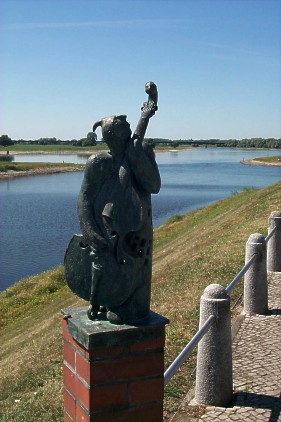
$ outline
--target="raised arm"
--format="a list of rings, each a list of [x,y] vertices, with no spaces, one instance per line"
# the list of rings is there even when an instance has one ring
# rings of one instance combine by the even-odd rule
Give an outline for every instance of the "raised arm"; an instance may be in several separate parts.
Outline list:
[[[158,108],[157,106],[158,94],[156,85],[152,82],[147,82],[145,86],[145,90],[148,95],[148,101],[143,104],[139,121],[131,140],[127,147],[126,154],[131,168],[140,187],[148,193],[159,193],[161,182],[160,176],[152,148],[148,146],[143,146],[143,140],[148,124],[150,118],[154,115]]]
[[[138,142],[142,142],[144,138],[145,134],[150,118],[154,115],[158,108],[157,106],[158,98],[158,94],[157,87],[154,82],[149,81],[145,85],[145,91],[148,95],[148,101],[144,103],[141,109],[141,115],[138,123],[134,133],[132,139]]]

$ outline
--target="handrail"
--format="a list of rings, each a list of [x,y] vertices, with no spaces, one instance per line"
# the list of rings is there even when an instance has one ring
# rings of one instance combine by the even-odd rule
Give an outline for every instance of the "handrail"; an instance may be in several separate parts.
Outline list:
[[[174,361],[165,372],[164,375],[164,385],[165,385],[169,382],[171,378],[175,373],[184,361],[198,344],[201,339],[209,329],[215,318],[215,316],[214,315],[210,315],[198,332],[195,334],[179,355],[177,357]]]
[[[276,225],[271,232],[265,237],[265,242],[267,243],[269,240],[273,235],[277,229]]]
[[[247,263],[229,284],[226,288],[226,292],[229,294],[236,284],[240,279],[247,271],[257,257],[257,254],[254,254],[251,258]],[[269,233],[265,239],[266,244],[268,241],[273,235],[277,228],[275,226],[274,229]]]
[[[184,361],[190,354],[192,351],[198,344],[201,339],[206,333],[215,319],[215,315],[210,315],[206,321],[201,328],[194,336],[165,372],[164,375],[164,385],[166,385]],[[257,253],[254,253],[250,259],[228,285],[225,290],[228,295],[237,283],[248,270],[255,260],[257,259],[258,255]],[[273,235],[277,228],[278,227],[274,227],[274,229],[269,233],[265,239],[266,244]]]
[[[236,284],[240,279],[248,270],[257,257],[259,255],[255,254],[254,254],[248,262],[244,266],[231,282],[229,284],[225,289],[228,294],[229,294]]]

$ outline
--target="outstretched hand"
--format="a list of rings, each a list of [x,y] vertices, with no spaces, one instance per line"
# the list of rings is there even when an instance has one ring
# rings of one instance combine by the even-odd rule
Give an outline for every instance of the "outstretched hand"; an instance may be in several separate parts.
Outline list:
[[[158,101],[158,94],[157,87],[155,83],[151,81],[150,81],[145,84],[145,91],[148,95],[148,101],[144,103],[142,108],[141,109],[142,113],[142,117],[147,118],[149,118],[153,116],[158,109],[157,103]]]
[[[148,102],[143,103],[143,107],[141,109],[141,114],[143,118],[149,118],[153,116],[158,109],[157,105],[152,104],[149,100]]]

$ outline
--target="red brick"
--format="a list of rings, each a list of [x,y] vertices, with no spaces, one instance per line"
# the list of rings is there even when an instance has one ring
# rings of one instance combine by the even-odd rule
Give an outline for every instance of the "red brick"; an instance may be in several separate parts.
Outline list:
[[[91,362],[90,369],[91,385],[96,384],[117,381],[128,380],[143,377],[148,377],[163,376],[164,368],[164,352],[158,352],[156,353],[148,353],[122,359],[107,361]]]
[[[157,338],[136,342],[130,345],[122,345],[110,347],[99,347],[88,351],[72,337],[67,328],[67,321],[63,319],[63,329],[65,342],[64,363],[64,382],[65,422],[107,422],[111,421],[122,422],[159,422],[163,420],[163,384],[164,362],[164,336]]]
[[[75,351],[71,344],[67,341],[65,339],[64,344],[64,361],[66,361],[74,370],[75,368]]]
[[[65,365],[63,367],[63,380],[65,388],[71,393],[72,393],[75,398],[76,395],[76,377],[74,372],[69,368]]]
[[[163,400],[164,396],[164,381],[162,376],[161,378],[157,378],[138,381],[134,382],[130,384],[130,404],[138,404],[151,402],[155,401],[159,401]]]
[[[73,340],[73,338],[68,331],[67,326],[67,320],[64,320],[63,318],[62,323],[62,327],[63,335],[64,339],[69,340],[67,341],[72,342]]]
[[[161,338],[147,340],[139,342],[136,342],[131,345],[131,351],[133,352],[146,351],[150,351],[156,349],[160,349],[164,348],[165,344],[165,337],[159,337]]]
[[[73,395],[75,399],[80,401],[86,409],[90,409],[90,391],[89,386],[86,386],[76,375],[73,371],[65,365],[64,364],[63,373],[64,387]]]
[[[128,406],[128,389],[127,384],[123,383],[124,384],[107,385],[103,386],[99,386],[92,388],[90,392],[91,408],[90,407],[91,412],[94,411],[115,407],[121,407]]]
[[[75,396],[77,397],[77,401],[78,399],[88,411],[89,410],[91,409],[90,394],[90,390],[89,386],[86,386],[80,379],[76,377],[76,384],[75,389],[76,387],[76,392]]]
[[[64,339],[68,341],[73,347],[75,349],[79,350],[79,352],[87,357],[89,357],[89,351],[86,349],[74,339],[68,331],[67,325],[67,321],[66,320],[62,320],[62,327],[63,335]]]
[[[156,403],[154,404],[149,405],[139,408],[132,409],[127,411],[129,412],[124,412],[122,416],[117,417],[119,416],[114,417],[114,422],[132,422],[130,421],[137,422],[162,422],[163,420],[163,404],[161,403]]]
[[[143,407],[138,407],[120,410],[113,410],[92,415],[92,419],[88,420],[90,422],[143,422],[163,422],[163,405],[160,403],[154,403]]]
[[[80,407],[78,403],[77,402],[76,414],[76,418],[75,422],[91,422],[91,418],[87,412],[81,407]],[[93,421],[93,418],[92,419]]]
[[[88,359],[89,359],[89,351],[86,349],[74,339],[73,340],[73,346],[75,347],[76,351],[80,353],[80,354]]]
[[[114,357],[125,356],[129,354],[130,350],[129,346],[125,345],[115,345],[117,346],[105,347],[99,347],[95,348],[89,352],[89,359],[92,360],[110,359]]]
[[[76,353],[76,364],[75,368],[77,373],[80,377],[84,379],[87,384],[90,385],[90,367],[91,363],[84,357],[82,356],[78,353]]]
[[[73,418],[69,416],[66,412],[65,410],[64,415],[64,422],[73,422]]]
[[[74,418],[75,416],[75,407],[76,405],[74,397],[65,389],[64,390],[64,407],[68,414],[70,416]]]

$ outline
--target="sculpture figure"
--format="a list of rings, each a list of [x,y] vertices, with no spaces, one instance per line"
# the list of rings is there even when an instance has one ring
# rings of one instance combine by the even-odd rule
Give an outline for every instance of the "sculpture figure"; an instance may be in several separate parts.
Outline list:
[[[101,127],[103,138],[109,148],[109,152],[102,152],[90,157],[87,162],[78,201],[78,215],[82,236],[74,236],[67,250],[65,260],[66,277],[68,284],[75,293],[91,302],[88,311],[88,319],[104,318],[115,324],[142,322],[149,315],[150,305],[152,258],[152,240],[153,234],[151,200],[151,194],[159,192],[161,182],[152,147],[143,142],[149,119],[156,113],[158,96],[156,84],[149,82],[144,86],[149,100],[143,104],[139,121],[133,136],[125,115],[117,115],[101,119],[94,124],[93,131]]]

